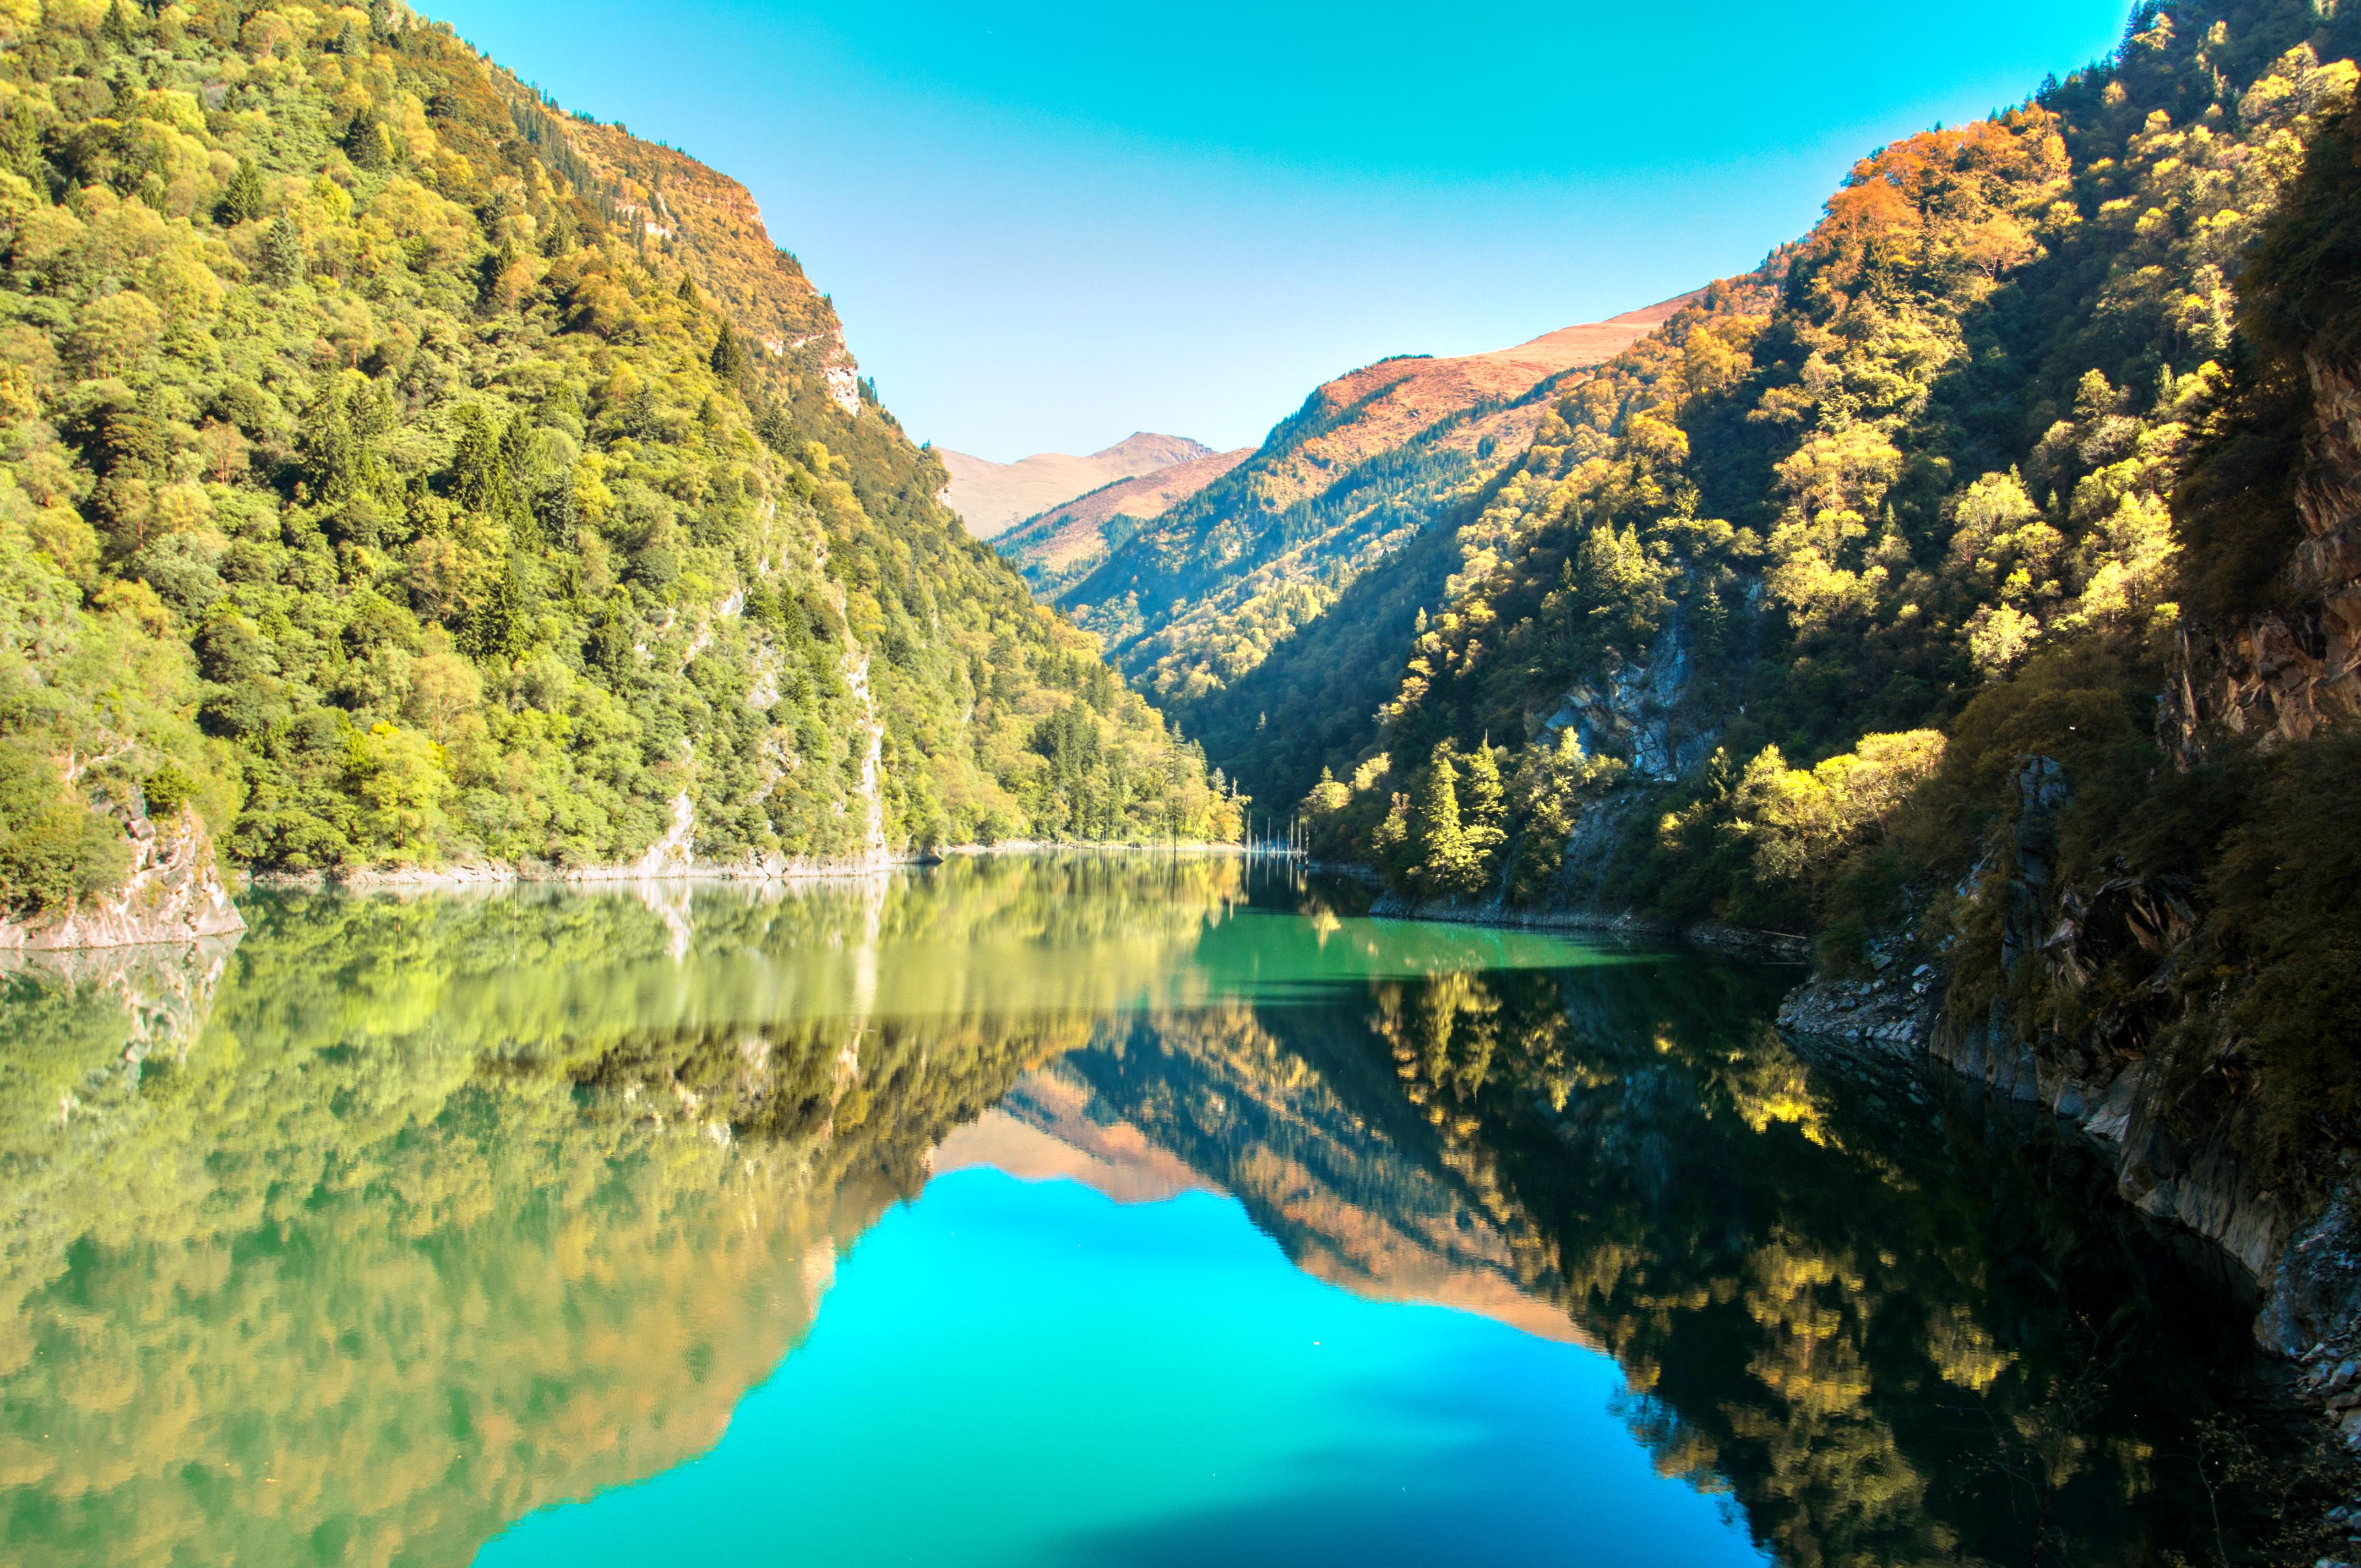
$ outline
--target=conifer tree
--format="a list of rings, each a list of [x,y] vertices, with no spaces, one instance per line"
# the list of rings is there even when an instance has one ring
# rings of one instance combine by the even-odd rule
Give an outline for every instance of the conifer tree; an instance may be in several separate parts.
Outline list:
[[[375,115],[365,110],[354,116],[344,139],[344,146],[355,167],[365,171],[382,171],[394,162],[390,141]]]
[[[1463,825],[1457,790],[1458,774],[1448,741],[1436,745],[1411,819],[1411,843],[1416,858],[1412,874],[1427,892],[1448,896],[1474,891],[1477,872]]]
[[[275,219],[266,235],[260,259],[260,269],[265,281],[282,287],[302,282],[307,272],[301,234],[289,215],[283,213]]]
[[[725,380],[734,384],[742,378],[747,364],[745,354],[734,332],[725,323],[721,327],[710,358],[711,367],[715,373]]]
[[[221,221],[226,225],[237,225],[258,218],[263,214],[267,197],[258,170],[250,158],[241,158],[225,187],[219,211]]]
[[[130,16],[121,0],[114,0],[99,29],[99,38],[115,49],[126,50],[132,47],[135,35]]]
[[[1469,826],[1498,833],[1504,826],[1507,816],[1504,787],[1498,768],[1488,743],[1480,745],[1468,755],[1465,807],[1465,817]]]

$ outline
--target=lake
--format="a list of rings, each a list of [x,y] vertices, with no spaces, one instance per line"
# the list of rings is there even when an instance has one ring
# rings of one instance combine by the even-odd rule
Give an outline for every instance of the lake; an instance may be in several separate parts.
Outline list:
[[[2215,1255],[2125,1211],[2094,1152],[2050,1119],[1880,1056],[1782,1038],[1770,1018],[1797,970],[1521,932],[1369,919],[1358,891],[1235,858],[987,858],[867,882],[390,894],[252,894],[238,943],[19,960],[0,1000],[0,1166],[12,1201],[0,1236],[0,1526],[12,1563],[790,1564],[1566,1563],[1682,1565],[2235,1562],[2257,1526],[2223,1459],[2263,1441],[2248,1301]]]

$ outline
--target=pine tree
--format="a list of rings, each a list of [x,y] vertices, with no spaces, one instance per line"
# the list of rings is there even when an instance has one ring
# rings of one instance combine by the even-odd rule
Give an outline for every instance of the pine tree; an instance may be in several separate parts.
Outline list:
[[[1505,792],[1497,764],[1487,743],[1477,748],[1467,758],[1466,786],[1464,804],[1466,819],[1470,826],[1497,832],[1506,825]]]
[[[258,219],[263,214],[267,195],[258,170],[250,158],[241,158],[227,183],[218,212],[221,222],[226,225],[236,225]]]
[[[1467,758],[1464,839],[1469,861],[1467,874],[1470,893],[1479,892],[1492,883],[1493,872],[1506,839],[1507,808],[1504,787],[1488,742],[1480,745]]]
[[[20,103],[0,127],[0,159],[39,189],[46,189],[48,181],[39,127],[28,108]]]
[[[1415,861],[1410,874],[1425,891],[1451,897],[1475,892],[1480,884],[1480,871],[1463,826],[1457,791],[1458,774],[1448,741],[1438,742],[1432,756],[1424,784],[1412,811],[1411,832]]]
[[[507,664],[529,650],[529,637],[516,559],[512,555],[483,601],[467,621],[462,641],[463,651],[479,660]]]
[[[121,0],[114,0],[99,29],[98,36],[103,41],[117,49],[128,50],[133,45],[135,34],[130,16]]]
[[[291,218],[282,212],[273,222],[265,237],[259,262],[264,281],[282,287],[302,282],[307,272],[302,236]]]
[[[721,327],[710,357],[711,369],[727,383],[735,384],[743,377],[747,364],[743,349],[735,333],[725,323]]]
[[[390,139],[374,114],[365,111],[355,115],[344,137],[344,147],[355,167],[365,171],[380,171],[390,167],[394,160]]]

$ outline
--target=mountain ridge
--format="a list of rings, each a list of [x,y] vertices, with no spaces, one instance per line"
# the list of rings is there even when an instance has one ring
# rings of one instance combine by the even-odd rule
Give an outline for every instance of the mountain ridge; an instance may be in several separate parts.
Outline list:
[[[1060,453],[1037,453],[1005,465],[947,448],[933,448],[951,477],[943,497],[976,539],[994,539],[1014,525],[1107,485],[1214,455],[1213,449],[1189,438],[1138,431],[1115,444],[1083,456]]]
[[[1063,587],[1088,572],[1106,554],[1122,518],[1145,522],[1197,493],[1249,458],[1256,449],[1249,446],[1176,464],[1145,474],[1114,481],[1019,522],[996,537],[994,545],[1018,567],[1038,597],[1054,598]]]
[[[1689,293],[1600,322],[1559,329],[1505,349],[1457,356],[1395,356],[1323,382],[1244,464],[1111,543],[1107,557],[1059,587],[1054,600],[1102,637],[1117,666],[1153,698],[1187,720],[1198,705],[1252,671],[1270,647],[1318,620],[1347,586],[1404,548],[1442,505],[1479,488],[1527,444],[1547,414],[1543,389],[1585,371],[1656,328],[1695,296]]]

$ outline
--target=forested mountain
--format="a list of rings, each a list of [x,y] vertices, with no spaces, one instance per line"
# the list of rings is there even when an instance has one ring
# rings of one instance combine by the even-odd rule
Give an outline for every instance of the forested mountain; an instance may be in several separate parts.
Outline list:
[[[1802,244],[1708,293],[1550,406],[1543,431],[1477,511],[1400,558],[1445,586],[1432,614],[1405,583],[1387,604],[1409,623],[1381,702],[1332,714],[1319,751],[1214,747],[1257,789],[1299,784],[1321,852],[1369,860],[1415,898],[1594,906],[1820,931],[1828,973],[1935,975],[1938,1048],[2047,1099],[2117,1091],[2130,1109],[2150,1208],[2174,1212],[2158,1182],[2217,1135],[2257,1174],[2314,1180],[2323,1149],[2355,1141],[2361,1077],[2343,1042],[2361,1027],[2352,880],[2361,860],[2353,768],[2361,361],[2356,351],[2355,13],[2289,0],[2182,0],[2140,6],[2119,52],[1983,122],[1913,136],[1861,160]],[[1291,740],[1339,688],[1335,644],[1313,632],[1274,650],[1252,695]],[[2255,1256],[2283,1220],[2253,1223]]]
[[[171,837],[203,816],[239,861],[287,871],[492,860],[568,866],[631,860],[841,859],[972,837],[1224,835],[1233,813],[1156,717],[935,499],[947,479],[861,382],[829,303],[770,241],[745,191],[680,154],[558,110],[434,25],[382,0],[371,8],[21,0],[0,21],[0,905],[51,907],[107,888],[156,822]]]
[[[1104,639],[1116,665],[1168,710],[1193,724],[1199,706],[1254,669],[1272,646],[1322,618],[1347,587],[1409,544],[1437,511],[1512,462],[1544,422],[1557,383],[1623,348],[1674,312],[1678,302],[1558,331],[1510,349],[1444,359],[1391,357],[1323,385],[1249,458],[1161,515],[1133,526],[1117,518],[1106,525],[1107,558],[1056,593],[1056,600]]]

